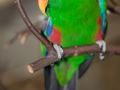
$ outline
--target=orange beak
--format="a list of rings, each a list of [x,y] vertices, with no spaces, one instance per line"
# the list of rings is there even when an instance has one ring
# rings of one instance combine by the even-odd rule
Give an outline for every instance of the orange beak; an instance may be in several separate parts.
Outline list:
[[[38,0],[38,4],[41,11],[44,15],[46,15],[45,10],[46,7],[48,3],[48,0]]]

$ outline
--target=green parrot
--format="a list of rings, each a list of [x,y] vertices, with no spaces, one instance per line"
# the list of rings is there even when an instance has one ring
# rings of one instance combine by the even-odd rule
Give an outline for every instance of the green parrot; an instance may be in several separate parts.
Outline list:
[[[48,38],[48,40],[54,44],[52,45],[56,44],[60,46],[63,48],[74,46],[78,46],[82,45],[93,44],[97,42],[95,41],[102,41],[104,37],[104,33],[106,29],[106,11],[107,7],[106,0],[38,0],[38,5],[45,17],[48,16],[49,16],[49,21],[43,33],[44,36]],[[63,59],[53,65],[54,71],[55,71],[55,75],[59,84],[59,85],[63,86],[67,85],[77,70],[78,70],[79,66],[87,60],[94,57],[89,54],[85,54],[85,55],[71,57],[65,58],[61,58]],[[41,44],[42,55],[44,56],[48,54],[47,49],[42,45]]]

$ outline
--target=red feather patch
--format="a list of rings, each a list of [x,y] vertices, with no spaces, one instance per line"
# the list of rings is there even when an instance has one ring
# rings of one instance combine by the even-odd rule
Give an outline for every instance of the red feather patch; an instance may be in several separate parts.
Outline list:
[[[52,32],[52,33],[49,37],[50,41],[56,44],[60,44],[61,42],[61,32],[57,29],[53,27]]]
[[[98,20],[98,23],[101,27],[102,25],[102,18],[101,16]]]
[[[97,40],[102,40],[102,35],[103,33],[101,29],[97,32],[96,39]]]
[[[96,35],[96,40],[102,40],[103,31],[102,30],[102,18],[101,16],[98,20],[99,27],[100,27]]]

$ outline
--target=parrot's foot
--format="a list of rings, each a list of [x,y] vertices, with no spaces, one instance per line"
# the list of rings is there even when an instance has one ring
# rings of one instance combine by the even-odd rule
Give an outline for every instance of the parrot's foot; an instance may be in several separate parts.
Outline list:
[[[55,44],[53,46],[55,49],[57,53],[59,59],[61,59],[63,57],[64,53],[63,49],[59,46],[59,45]]]
[[[106,51],[106,44],[104,40],[99,40],[101,41],[97,41],[96,44],[98,44],[101,49],[102,49],[102,53],[100,53],[100,60],[103,60],[105,58],[104,55]]]

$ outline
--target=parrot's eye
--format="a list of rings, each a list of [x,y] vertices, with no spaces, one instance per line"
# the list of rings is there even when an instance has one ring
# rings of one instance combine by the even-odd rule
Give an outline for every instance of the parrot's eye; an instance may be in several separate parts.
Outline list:
[[[49,7],[50,9],[50,5],[48,4],[45,9],[45,13]]]

